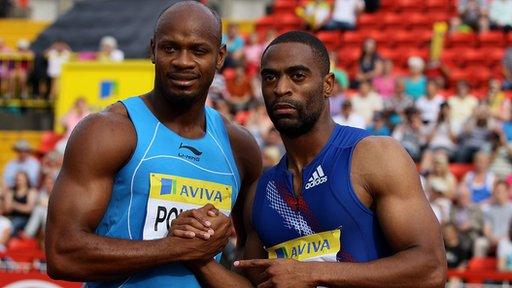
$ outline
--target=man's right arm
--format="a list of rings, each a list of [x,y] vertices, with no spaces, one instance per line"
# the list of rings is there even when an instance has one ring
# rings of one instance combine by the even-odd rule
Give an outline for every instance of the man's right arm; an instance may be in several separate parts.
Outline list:
[[[110,200],[115,174],[130,158],[136,144],[136,136],[131,123],[122,108],[117,108],[124,113],[107,112],[91,115],[77,126],[68,143],[61,172],[56,182],[50,198],[46,238],[46,250],[49,275],[53,278],[80,281],[107,281],[119,279],[146,269],[170,262],[197,259],[209,259],[218,252],[213,248],[206,247],[202,239],[181,239],[177,237],[167,237],[159,240],[141,241],[110,238],[93,234],[102,218]]]

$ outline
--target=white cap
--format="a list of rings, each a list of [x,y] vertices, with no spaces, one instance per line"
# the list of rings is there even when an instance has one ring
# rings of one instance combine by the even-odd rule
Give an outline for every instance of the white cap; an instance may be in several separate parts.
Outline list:
[[[117,41],[114,37],[110,36],[104,36],[100,41],[100,45],[101,47],[108,46],[113,48],[117,48]]]

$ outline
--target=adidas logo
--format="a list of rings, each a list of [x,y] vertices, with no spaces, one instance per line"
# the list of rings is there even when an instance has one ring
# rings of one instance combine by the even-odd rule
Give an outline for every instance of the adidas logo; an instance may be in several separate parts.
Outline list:
[[[313,187],[321,184],[327,182],[327,177],[324,173],[322,168],[320,164],[316,169],[316,170],[310,178],[305,186],[306,191],[307,190]]]

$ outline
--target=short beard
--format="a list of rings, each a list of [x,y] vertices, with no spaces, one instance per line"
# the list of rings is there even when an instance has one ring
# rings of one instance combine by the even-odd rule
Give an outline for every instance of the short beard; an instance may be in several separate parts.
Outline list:
[[[197,102],[198,96],[199,95],[195,95],[183,96],[175,95],[168,93],[164,93],[164,97],[168,103],[169,103],[174,107],[179,109],[186,110],[193,106],[193,104]]]
[[[165,86],[160,84],[161,83],[156,83],[156,87],[159,93],[166,102],[172,105],[173,109],[186,110],[193,106],[197,102],[201,95],[181,95],[173,93],[165,88]]]
[[[288,138],[293,139],[297,138],[307,133],[314,127],[321,115],[323,109],[323,105],[319,106],[317,110],[313,111],[310,113],[306,113],[304,106],[295,105],[299,116],[298,123],[291,125],[281,125],[279,122],[280,119],[276,119],[270,112],[269,114],[271,119],[274,124],[275,128],[284,136]]]

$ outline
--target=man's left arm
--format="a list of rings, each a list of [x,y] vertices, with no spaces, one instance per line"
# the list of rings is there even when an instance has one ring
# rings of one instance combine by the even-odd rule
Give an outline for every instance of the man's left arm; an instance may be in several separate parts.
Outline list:
[[[262,259],[239,261],[237,266],[243,268],[266,267],[267,285],[274,287],[300,287],[295,283],[308,283],[310,287],[317,286],[340,287],[444,287],[446,272],[445,254],[439,225],[422,190],[419,178],[414,164],[403,148],[395,141],[389,138],[371,137],[360,142],[356,148],[352,162],[352,180],[355,191],[363,189],[373,201],[374,212],[392,250],[391,256],[366,263],[304,262],[287,259],[272,260]]]

